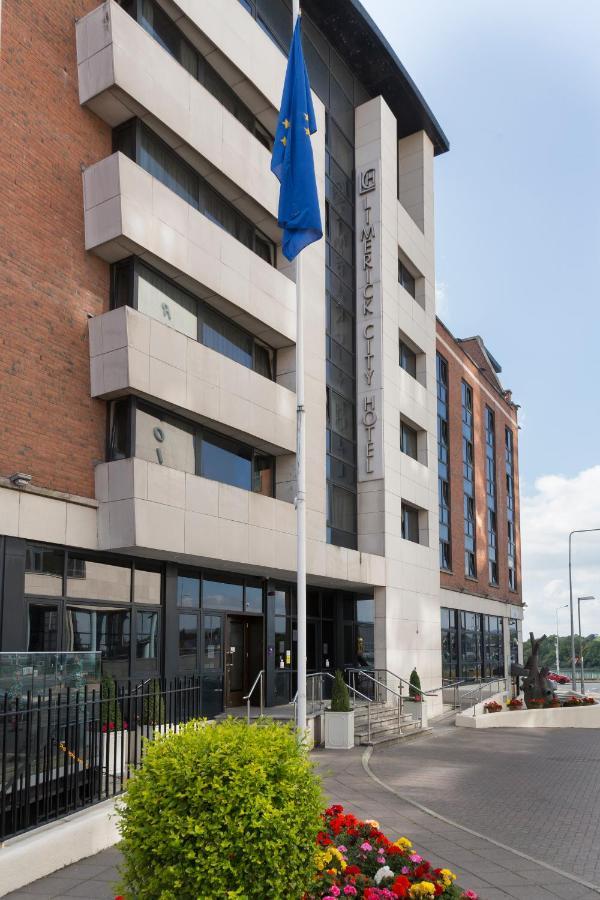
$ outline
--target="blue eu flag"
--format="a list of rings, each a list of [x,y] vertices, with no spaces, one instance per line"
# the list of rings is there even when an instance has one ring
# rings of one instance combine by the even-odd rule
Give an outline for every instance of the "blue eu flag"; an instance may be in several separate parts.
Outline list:
[[[314,163],[310,137],[317,129],[308,76],[303,56],[301,34],[301,17],[298,16],[293,36],[286,74],[271,164],[271,169],[281,183],[278,218],[278,224],[283,230],[283,253],[290,262],[309,244],[320,239],[323,235],[314,168]]]

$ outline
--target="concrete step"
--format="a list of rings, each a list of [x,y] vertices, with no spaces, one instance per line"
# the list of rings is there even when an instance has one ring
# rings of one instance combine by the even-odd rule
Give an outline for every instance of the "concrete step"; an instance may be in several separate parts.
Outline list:
[[[402,716],[399,720],[397,715],[378,719],[372,719],[370,724],[371,730],[378,729],[386,729],[412,725],[415,721],[409,716]],[[367,731],[369,727],[369,723],[366,721],[358,723],[355,722],[355,733],[362,733]]]
[[[399,743],[405,741],[424,735],[429,735],[433,733],[431,728],[420,729],[418,728],[406,731],[402,729],[376,736],[372,736],[370,743],[366,738],[360,740],[357,746],[377,746],[387,744]]]
[[[419,724],[411,721],[407,721],[399,724],[396,722],[392,724],[388,723],[380,724],[372,724],[370,731],[371,738],[387,734],[393,734],[411,731],[419,729]],[[366,727],[365,729],[355,730],[355,739],[367,739],[369,735],[369,731]]]

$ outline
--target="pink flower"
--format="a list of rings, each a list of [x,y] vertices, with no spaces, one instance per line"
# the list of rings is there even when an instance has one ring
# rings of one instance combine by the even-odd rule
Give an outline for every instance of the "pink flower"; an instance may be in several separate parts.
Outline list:
[[[420,855],[416,854],[411,854],[409,857],[410,861],[414,863],[420,863],[424,860],[423,859]]]
[[[461,894],[461,898],[464,898],[464,900],[478,900],[478,896],[475,892],[470,890],[467,890]]]
[[[357,889],[352,885],[347,885],[344,889],[344,894],[347,895],[357,895]]]
[[[339,897],[341,892],[339,887],[333,884],[330,888],[330,894],[335,897]]]
[[[339,852],[344,853],[346,853],[347,852],[347,848],[345,846],[341,845],[340,844],[337,848]]]
[[[410,874],[410,870],[407,866],[403,866],[401,870],[401,874],[406,875]]]
[[[372,850],[372,846],[369,842],[365,841],[359,848],[365,852],[369,852]]]

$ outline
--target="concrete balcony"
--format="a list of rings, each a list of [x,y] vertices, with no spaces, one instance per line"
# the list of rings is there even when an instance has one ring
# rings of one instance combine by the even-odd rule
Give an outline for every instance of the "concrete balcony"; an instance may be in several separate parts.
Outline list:
[[[277,225],[278,183],[270,171],[270,152],[139,24],[112,0],[108,1],[78,21],[76,29],[79,90],[80,101],[113,127],[135,116],[144,120],[203,175],[209,178],[212,185],[274,239],[278,239]],[[204,54],[213,46],[204,38]],[[263,98],[262,109],[271,109],[269,102]]]
[[[206,217],[123,154],[116,153],[85,170],[83,177],[85,234],[85,247],[110,263],[134,254],[139,255],[199,297],[208,299],[227,316],[277,349],[295,343],[295,286],[288,278]]]
[[[104,550],[122,551],[215,568],[227,568],[268,577],[295,579],[296,563],[296,521],[294,505],[139,459],[128,459],[99,465],[96,469],[96,496],[99,503],[99,547]],[[324,541],[309,539],[307,543],[307,563],[309,578],[334,586],[364,588],[385,585],[385,558],[327,545]]]
[[[158,403],[194,420],[217,425],[219,431],[233,435],[273,454],[294,453],[296,437],[296,398],[293,392],[175,330],[132,308],[122,307],[89,320],[92,396],[107,399],[131,393]]]

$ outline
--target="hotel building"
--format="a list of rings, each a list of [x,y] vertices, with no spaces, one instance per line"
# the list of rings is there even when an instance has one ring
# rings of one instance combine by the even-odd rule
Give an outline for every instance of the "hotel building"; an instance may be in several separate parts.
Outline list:
[[[268,168],[291,31],[291,8],[287,0],[65,0],[59,5],[6,4],[1,21],[0,106],[4,128],[0,166],[3,207],[1,257],[0,651],[101,650],[104,672],[138,682],[158,675],[199,674],[205,714],[239,704],[261,667],[265,670],[267,704],[287,703],[295,693],[295,268],[282,257],[277,219],[278,183]],[[498,633],[507,642],[520,612],[516,411],[497,381],[495,364],[479,339],[455,341],[435,316],[433,169],[435,157],[449,149],[441,128],[392,49],[357,0],[303,0],[304,45],[318,123],[313,147],[325,238],[303,253],[306,324],[308,667],[313,672],[368,664],[406,678],[415,665],[425,687],[438,687],[445,677],[472,677],[500,669]],[[462,466],[460,428],[475,458]],[[494,491],[483,480],[484,467],[495,472]],[[503,491],[505,466],[513,493]]]

